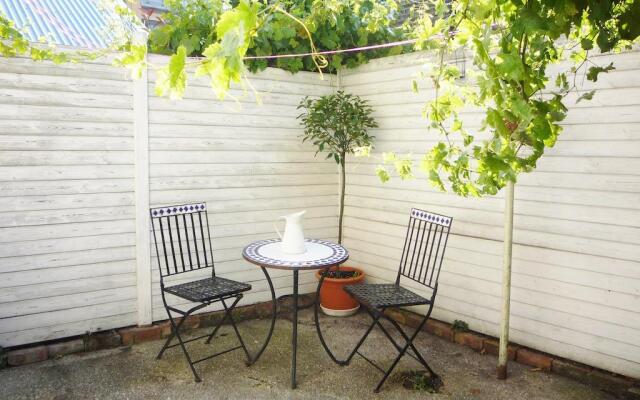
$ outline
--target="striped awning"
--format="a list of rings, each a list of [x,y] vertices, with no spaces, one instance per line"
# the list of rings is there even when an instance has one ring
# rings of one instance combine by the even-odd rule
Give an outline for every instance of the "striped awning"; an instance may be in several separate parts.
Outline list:
[[[35,42],[44,39],[48,42],[58,45],[91,49],[108,47],[111,41],[110,29],[115,21],[119,20],[115,13],[104,10],[100,5],[100,0],[0,0],[0,11],[16,24],[18,28],[23,30],[28,40]]]

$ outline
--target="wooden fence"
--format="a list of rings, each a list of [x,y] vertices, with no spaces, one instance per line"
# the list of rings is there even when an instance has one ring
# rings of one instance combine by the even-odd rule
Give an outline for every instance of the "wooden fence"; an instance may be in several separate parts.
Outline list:
[[[516,187],[511,322],[511,339],[523,345],[631,376],[640,377],[640,51],[613,56],[608,55],[595,58],[601,64],[615,63],[616,71],[599,78],[597,84],[586,82],[582,90],[598,89],[593,100],[575,104],[576,94],[568,102],[570,108],[561,139],[540,161],[535,173],[522,175]],[[345,70],[340,77],[341,89],[370,100],[381,128],[375,130],[376,148],[371,159],[352,159],[347,180],[345,243],[351,254],[351,262],[364,267],[372,281],[388,282],[395,280],[409,209],[419,207],[455,218],[442,274],[434,316],[444,321],[465,320],[473,330],[498,336],[501,301],[501,267],[504,200],[501,193],[494,197],[466,198],[439,192],[428,185],[425,174],[416,171],[417,180],[401,182],[398,177],[383,185],[375,175],[374,164],[380,163],[382,151],[397,151],[400,155],[411,154],[417,160],[440,139],[421,115],[421,107],[435,94],[429,81],[418,76],[428,55],[420,53],[376,60],[355,70]],[[482,115],[472,110],[464,114],[464,119],[471,124]],[[412,91],[412,78],[421,86],[417,94]]]
[[[208,202],[217,269],[221,275],[252,282],[254,289],[244,300],[247,304],[269,298],[260,271],[242,260],[239,251],[250,241],[273,236],[273,221],[280,215],[307,208],[306,235],[334,240],[337,235],[338,176],[335,164],[314,157],[315,149],[300,142],[296,106],[302,97],[328,94],[339,88],[370,100],[379,123],[373,158],[349,160],[347,182],[345,240],[353,264],[364,267],[371,282],[390,281],[395,277],[408,210],[414,206],[455,217],[434,316],[445,321],[464,320],[474,329],[494,336],[498,333],[503,199],[501,195],[471,200],[432,190],[424,179],[381,184],[373,172],[382,151],[410,152],[417,160],[437,138],[420,115],[425,100],[434,94],[426,81],[420,80],[420,93],[411,92],[411,81],[421,69],[426,54],[413,54],[378,60],[321,81],[314,73],[291,74],[273,68],[250,78],[262,101],[257,104],[252,89],[235,87],[223,103],[215,99],[205,80],[191,80],[184,100],[174,101],[153,96],[153,75],[132,82],[123,70],[110,67],[107,62],[56,66],[23,59],[0,59],[0,346],[7,347],[166,319],[159,298],[157,267],[150,248],[148,207],[199,201]],[[512,340],[528,346],[630,376],[640,377],[640,140],[640,51],[599,58],[602,64],[614,59],[617,70],[599,79],[595,99],[571,107],[562,138],[533,174],[523,175],[516,188],[516,203],[512,322]],[[276,273],[273,278],[279,295],[290,292],[291,276]],[[311,274],[302,275],[302,293],[316,289]],[[479,118],[479,113],[469,112],[466,118]]]

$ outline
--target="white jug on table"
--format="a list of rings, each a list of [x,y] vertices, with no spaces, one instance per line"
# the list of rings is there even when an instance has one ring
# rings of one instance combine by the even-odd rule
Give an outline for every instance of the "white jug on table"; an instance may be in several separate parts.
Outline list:
[[[289,254],[298,254],[306,252],[305,241],[302,224],[302,217],[306,212],[306,210],[279,217],[286,220],[284,234],[282,235],[275,224],[274,225],[276,231],[281,240],[281,252]]]

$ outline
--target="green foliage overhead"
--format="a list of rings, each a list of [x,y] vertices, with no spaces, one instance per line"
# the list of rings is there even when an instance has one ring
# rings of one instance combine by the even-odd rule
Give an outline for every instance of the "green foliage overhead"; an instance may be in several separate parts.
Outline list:
[[[170,47],[172,54],[167,64],[159,68],[156,84],[156,93],[162,96],[167,95],[173,98],[180,98],[184,93],[187,83],[187,65],[194,67],[196,76],[205,76],[209,78],[211,86],[219,98],[224,97],[232,82],[240,82],[246,71],[244,59],[251,41],[264,18],[261,13],[268,11],[275,11],[276,5],[270,5],[263,9],[258,1],[242,0],[233,8],[226,8],[224,12],[207,11],[213,32],[208,32],[198,40],[196,35],[201,34],[202,23],[190,25],[184,19],[189,21],[196,17],[188,12],[175,14],[172,20],[176,25],[167,28],[165,36],[152,33],[150,37],[150,48],[157,47],[160,39]],[[209,5],[213,7],[220,4],[219,2],[198,0],[192,7],[194,13],[200,12]],[[202,56],[199,60],[187,60],[188,56],[196,53]],[[171,5],[176,8],[182,2],[176,2]],[[174,52],[173,45],[178,45]]]
[[[396,1],[346,0],[283,0],[283,7],[291,14],[303,22],[311,34],[311,38],[319,51],[352,48],[391,42],[403,39],[405,35],[400,27],[393,27],[392,17],[397,9]],[[247,55],[259,55],[305,53],[311,51],[306,32],[289,17],[281,13],[275,13],[270,15],[260,29]],[[334,71],[342,67],[352,68],[365,63],[370,59],[402,53],[403,47],[393,47],[374,51],[337,54],[329,57],[328,71]],[[272,66],[295,72],[302,70],[311,71],[316,69],[311,57],[272,60],[268,62],[264,60],[251,61],[247,64],[252,71],[263,69],[268,66]]]
[[[0,55],[7,56],[29,55],[36,60],[52,60],[59,63],[101,57],[113,49],[121,52],[114,62],[116,66],[128,68],[134,78],[139,78],[146,67],[157,70],[156,91],[158,95],[180,98],[186,89],[189,69],[194,70],[197,76],[207,76],[218,98],[223,98],[232,83],[239,83],[245,78],[247,71],[257,71],[271,65],[295,72],[302,70],[321,70],[334,71],[342,66],[352,67],[363,63],[371,58],[399,53],[405,49],[401,47],[382,49],[376,51],[335,55],[326,59],[317,55],[274,60],[249,60],[244,57],[278,54],[291,54],[348,48],[388,42],[402,37],[402,29],[391,27],[396,4],[393,0],[376,1],[366,0],[292,0],[270,1],[244,0],[168,0],[169,12],[163,16],[165,24],[151,31],[147,43],[141,40],[142,25],[133,12],[118,0],[101,0],[105,8],[116,12],[122,20],[116,22],[110,32],[116,39],[110,49],[91,52],[57,52],[53,46],[35,46],[29,43],[7,18],[0,18]],[[147,61],[147,46],[151,51],[171,56],[167,64],[156,66]]]
[[[246,55],[253,56],[306,53],[313,51],[313,43],[317,51],[343,49],[390,42],[404,38],[402,28],[392,26],[392,18],[397,7],[394,1],[348,0],[283,0],[262,8],[259,25],[249,44]],[[151,51],[164,54],[175,54],[182,45],[185,49],[187,56],[203,56],[206,48],[217,39],[216,26],[224,9],[230,7],[220,0],[195,0],[187,2],[179,0],[169,0],[168,5],[170,11],[163,20],[166,24],[152,30],[149,43]],[[333,55],[328,60],[327,71],[334,71],[343,66],[354,67],[374,58],[400,53],[404,48],[396,47],[367,52]],[[317,70],[317,66],[312,57],[298,57],[273,60],[247,60],[247,67],[254,72],[270,66],[281,68],[292,72]],[[278,6],[283,12],[277,12]]]
[[[187,56],[202,55],[203,51],[217,39],[215,27],[223,11],[223,0],[193,0],[189,1],[177,0],[165,0],[165,5],[169,11],[160,16],[163,24],[152,29],[149,36],[149,47],[151,52],[163,54],[173,54],[183,45]]]
[[[435,2],[433,15],[424,15],[416,29],[417,49],[433,51],[436,56],[429,75],[436,97],[425,105],[424,113],[429,120],[431,129],[441,135],[442,141],[427,152],[420,165],[432,184],[442,190],[451,190],[463,196],[494,194],[509,181],[515,182],[518,174],[533,170],[546,149],[554,146],[562,130],[561,123],[567,115],[567,97],[573,93],[578,101],[592,99],[594,92],[580,92],[578,73],[595,82],[600,74],[614,70],[614,65],[597,65],[590,57],[596,46],[602,51],[617,50],[628,45],[639,36],[638,2],[633,0],[613,1],[577,0],[458,0],[446,5],[443,0]],[[455,63],[448,62],[450,55],[462,48],[472,55],[472,72],[463,80]],[[549,66],[570,59],[571,67],[549,79]],[[466,120],[461,112],[473,108],[483,116],[481,122]],[[404,177],[411,174],[410,160],[406,160],[398,174]],[[389,178],[384,166],[379,173],[382,179]]]
[[[340,166],[341,180],[339,219],[339,233],[338,238],[340,244],[342,239],[342,224],[344,212],[345,180],[346,175],[345,171],[346,159],[347,154],[355,154],[371,147],[374,137],[369,134],[367,130],[379,126],[371,115],[373,111],[369,104],[358,96],[338,91],[337,93],[314,99],[307,97],[302,100],[298,107],[304,111],[298,117],[304,127],[303,142],[310,142],[317,148],[316,155],[320,152],[327,152],[326,158],[334,160]]]

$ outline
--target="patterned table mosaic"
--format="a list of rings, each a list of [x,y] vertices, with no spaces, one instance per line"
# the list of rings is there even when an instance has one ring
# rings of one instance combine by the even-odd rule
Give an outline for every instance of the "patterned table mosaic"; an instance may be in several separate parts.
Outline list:
[[[248,261],[260,266],[287,269],[318,269],[343,263],[347,260],[349,256],[347,250],[340,245],[332,242],[318,239],[306,239],[305,244],[308,250],[304,253],[294,255],[283,253],[279,250],[280,239],[268,239],[254,242],[247,246],[243,251],[243,257]]]

